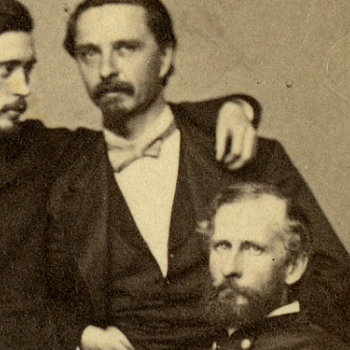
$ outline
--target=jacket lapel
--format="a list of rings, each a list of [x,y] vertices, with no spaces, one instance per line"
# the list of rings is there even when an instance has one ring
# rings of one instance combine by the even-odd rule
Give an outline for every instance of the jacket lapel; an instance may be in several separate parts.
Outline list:
[[[196,220],[202,220],[206,213],[208,206],[221,189],[229,184],[239,180],[240,176],[239,172],[234,173],[227,170],[216,161],[215,156],[215,137],[210,137],[194,127],[184,122],[188,117],[187,112],[176,106],[172,106],[176,121],[181,133],[181,152],[180,159],[179,178],[186,182],[192,199],[192,203]]]

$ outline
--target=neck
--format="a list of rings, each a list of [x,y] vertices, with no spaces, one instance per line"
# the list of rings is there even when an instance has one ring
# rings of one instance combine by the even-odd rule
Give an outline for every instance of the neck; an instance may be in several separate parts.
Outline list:
[[[150,105],[144,106],[138,110],[131,114],[127,115],[123,122],[121,122],[116,125],[105,125],[106,128],[114,133],[119,136],[129,140],[134,140],[139,138],[148,128],[151,125],[160,117],[161,113],[165,107],[166,103],[164,99],[163,94],[160,94]]]

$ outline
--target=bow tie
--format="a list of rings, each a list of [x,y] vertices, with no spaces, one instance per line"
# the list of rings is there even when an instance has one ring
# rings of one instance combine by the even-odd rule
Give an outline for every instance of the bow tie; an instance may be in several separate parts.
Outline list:
[[[163,141],[173,134],[176,129],[175,123],[173,123],[162,133],[157,137],[152,139],[151,141],[146,137],[140,140],[128,141],[119,137],[113,137],[113,144],[109,143],[106,139],[107,145],[109,158],[112,166],[115,172],[120,172],[136,160],[141,158],[146,157],[158,158],[160,154]]]

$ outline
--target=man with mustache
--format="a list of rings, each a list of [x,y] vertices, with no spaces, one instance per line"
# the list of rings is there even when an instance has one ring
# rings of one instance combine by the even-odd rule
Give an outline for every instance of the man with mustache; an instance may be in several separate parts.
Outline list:
[[[33,22],[28,10],[18,2],[13,0],[0,0],[0,211],[1,215],[0,224],[0,350],[15,350],[62,349],[55,335],[55,325],[52,318],[51,302],[55,300],[53,295],[51,301],[46,296],[50,288],[46,281],[47,273],[47,228],[53,218],[48,207],[52,185],[64,169],[75,161],[69,156],[74,147],[75,133],[62,129],[48,129],[39,121],[28,120],[21,123],[20,118],[26,109],[26,99],[31,94],[30,81],[31,73],[36,62],[36,56],[32,34]],[[217,102],[212,111],[212,117],[216,114],[221,102]]]
[[[302,210],[273,187],[268,185],[252,183],[232,185],[223,191],[214,202],[209,220],[203,221],[200,227],[210,241],[210,270],[213,286],[204,299],[203,306],[206,316],[214,325],[223,327],[223,333],[213,345],[212,349],[296,349],[346,349],[345,345],[336,337],[312,322],[307,312],[293,293],[293,288],[304,276],[308,262],[312,257],[311,233],[308,228],[308,224]]]
[[[32,35],[33,23],[27,9],[18,2],[2,0],[0,4],[0,214],[0,328],[0,349],[13,350],[59,349],[52,323],[49,302],[46,297],[45,276],[44,266],[46,262],[45,249],[46,236],[45,231],[49,217],[46,210],[50,187],[59,171],[61,158],[65,150],[60,148],[60,132],[46,129],[40,121],[30,121],[20,122],[19,118],[26,111],[26,99],[31,92],[29,81],[31,73],[36,61]]]
[[[56,182],[51,199],[52,221],[48,254],[50,265],[50,294],[60,306],[56,314],[62,340],[66,341],[68,348],[80,344],[82,350],[139,349],[202,349],[211,342],[213,336],[202,319],[199,301],[202,296],[208,261],[207,251],[201,239],[194,233],[196,222],[202,219],[208,204],[223,187],[236,182],[251,181],[272,183],[303,207],[313,226],[315,258],[309,268],[311,276],[298,286],[300,301],[309,305],[317,322],[333,325],[332,331],[347,335],[344,309],[348,310],[348,277],[349,256],[327,221],[308,187],[277,141],[259,138],[257,158],[240,171],[233,173],[219,165],[215,159],[213,138],[200,132],[186,123],[192,113],[164,100],[164,86],[172,71],[176,39],[168,11],[159,0],[88,0],[79,4],[70,17],[66,34],[65,49],[75,59],[89,95],[102,112],[104,129],[102,134],[80,129],[71,149],[72,167]],[[90,311],[89,315],[75,317],[75,313]],[[77,320],[72,327],[66,326],[70,319]],[[203,120],[208,111],[203,108]]]

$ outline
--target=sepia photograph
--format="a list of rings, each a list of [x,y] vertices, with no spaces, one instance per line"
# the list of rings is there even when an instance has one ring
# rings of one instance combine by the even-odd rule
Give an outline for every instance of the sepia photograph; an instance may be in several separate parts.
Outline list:
[[[0,305],[0,350],[319,350],[350,349],[350,189],[348,182],[350,163],[350,3],[345,0],[244,0],[0,0]]]

